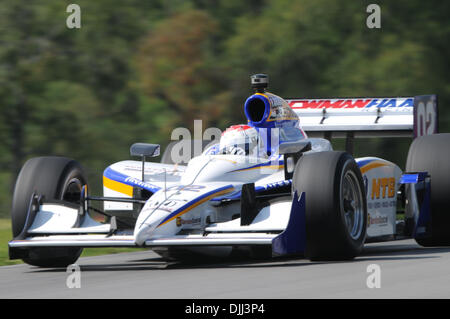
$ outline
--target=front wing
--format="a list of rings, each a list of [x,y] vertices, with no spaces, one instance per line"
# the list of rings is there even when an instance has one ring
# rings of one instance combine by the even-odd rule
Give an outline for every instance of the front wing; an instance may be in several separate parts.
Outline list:
[[[302,253],[305,247],[305,197],[303,193],[299,200],[295,193],[287,227],[282,232],[260,232],[243,227],[241,231],[234,229],[229,232],[218,231],[214,232],[207,228],[203,234],[177,235],[168,237],[150,238],[141,246],[137,246],[133,234],[112,233],[113,226],[100,224],[96,225],[94,221],[90,220],[75,228],[65,227],[61,222],[57,222],[57,213],[55,219],[46,229],[37,219],[28,230],[23,238],[16,238],[9,242],[10,254],[11,259],[21,257],[20,250],[41,247],[150,247],[164,247],[177,246],[181,247],[208,246],[239,246],[272,245],[273,253],[279,255]],[[52,205],[54,210],[56,205],[52,204],[44,206],[40,208],[51,214]],[[72,214],[75,219],[78,213],[74,208]],[[58,226],[57,231],[53,228]],[[65,209],[69,211],[70,207]]]

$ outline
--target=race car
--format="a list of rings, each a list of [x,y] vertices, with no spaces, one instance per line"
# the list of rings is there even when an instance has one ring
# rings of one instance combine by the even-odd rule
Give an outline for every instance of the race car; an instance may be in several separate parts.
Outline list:
[[[28,264],[43,267],[63,267],[76,262],[84,247],[148,247],[165,258],[188,259],[198,255],[229,256],[236,252],[246,252],[258,258],[290,255],[303,256],[312,260],[349,260],[359,255],[365,243],[411,237],[423,246],[450,245],[450,134],[437,134],[437,95],[384,98],[284,99],[267,91],[268,75],[258,74],[250,77],[254,93],[244,102],[244,112],[248,123],[232,126],[223,132],[219,140],[210,141],[201,154],[190,159],[187,164],[173,162],[179,141],[169,144],[159,163],[146,160],[160,155],[160,145],[137,143],[130,147],[131,156],[139,156],[141,160],[124,160],[108,166],[103,173],[103,196],[90,196],[85,172],[77,161],[62,157],[40,157],[29,159],[20,171],[15,187],[11,213],[13,238],[9,243],[10,259],[21,259]],[[408,153],[405,171],[392,162],[376,157],[353,158],[353,139],[360,137],[399,137],[414,137]],[[345,150],[333,150],[330,140],[336,137],[346,137]],[[101,222],[92,217],[96,213],[107,217]]]

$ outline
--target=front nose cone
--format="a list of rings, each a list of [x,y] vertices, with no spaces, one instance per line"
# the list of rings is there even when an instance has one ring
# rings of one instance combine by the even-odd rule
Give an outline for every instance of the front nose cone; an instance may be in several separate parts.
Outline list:
[[[156,227],[156,224],[152,223],[137,223],[134,231],[134,235],[136,244],[140,246],[144,245],[145,241],[149,238],[151,237],[151,235]]]

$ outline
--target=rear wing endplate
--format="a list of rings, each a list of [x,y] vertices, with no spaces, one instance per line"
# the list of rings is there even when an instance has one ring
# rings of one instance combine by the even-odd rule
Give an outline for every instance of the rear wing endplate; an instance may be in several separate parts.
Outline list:
[[[424,95],[412,97],[374,98],[344,98],[322,99],[285,99],[299,117],[302,129],[311,137],[324,137],[329,139],[333,137],[376,137],[415,137],[438,133],[438,112],[436,95]]]

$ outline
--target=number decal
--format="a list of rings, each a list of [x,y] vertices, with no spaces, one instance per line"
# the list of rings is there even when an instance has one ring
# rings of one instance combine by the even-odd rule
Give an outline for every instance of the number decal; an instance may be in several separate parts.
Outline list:
[[[420,96],[415,98],[414,119],[414,136],[417,137],[421,136],[434,134],[438,132],[438,120],[436,100],[436,95],[430,95],[428,96]]]

